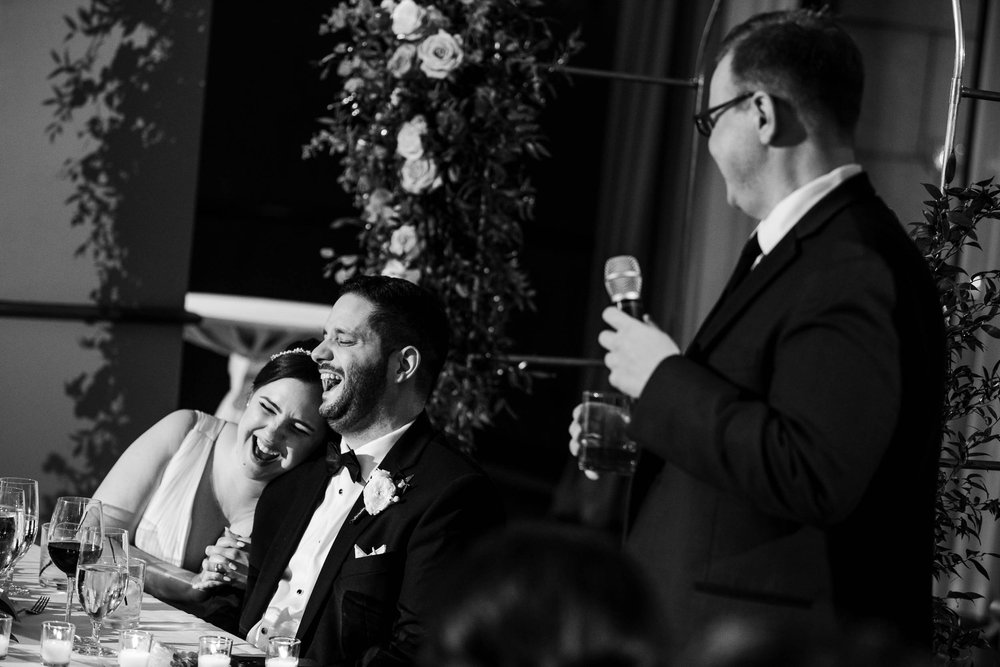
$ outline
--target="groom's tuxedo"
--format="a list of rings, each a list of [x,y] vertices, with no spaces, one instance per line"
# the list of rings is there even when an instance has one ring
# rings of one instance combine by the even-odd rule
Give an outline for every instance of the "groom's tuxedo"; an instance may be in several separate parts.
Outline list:
[[[945,364],[942,314],[927,266],[893,214],[882,203],[863,174],[848,179],[814,206],[734,289],[724,296],[684,354],[667,358],[655,369],[634,410],[630,432],[644,451],[633,485],[628,547],[653,576],[666,609],[672,642],[678,644],[702,631],[711,619],[729,615],[818,624],[865,619],[883,621],[912,641],[928,645],[930,634],[934,496]]]
[[[468,458],[444,445],[443,438],[432,430],[425,414],[421,414],[377,466],[391,474],[410,477],[409,486],[397,501],[375,516],[364,513],[356,522],[346,521],[335,539],[306,606],[298,629],[302,657],[321,665],[349,665],[409,664],[424,636],[427,621],[448,591],[445,582],[470,544],[504,520],[500,499],[489,479]],[[298,467],[269,484],[257,504],[252,542],[247,590],[239,631],[245,635],[264,613],[317,505],[322,501],[329,477],[323,461]],[[347,516],[354,517],[364,506],[362,495]]]

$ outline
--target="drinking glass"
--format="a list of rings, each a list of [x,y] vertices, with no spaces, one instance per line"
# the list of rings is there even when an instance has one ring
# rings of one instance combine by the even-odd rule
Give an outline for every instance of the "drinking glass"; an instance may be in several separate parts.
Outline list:
[[[626,395],[616,392],[583,391],[582,400],[580,448],[578,454],[578,466],[580,470],[606,472],[624,475],[629,475],[635,472],[638,450],[637,445],[627,436],[627,428],[630,422],[631,399]]]
[[[98,529],[103,535],[103,519],[101,502],[90,498],[71,496],[65,496],[57,499],[50,523],[48,538],[48,550],[53,562],[67,576],[67,589],[65,613],[65,622],[69,623],[74,592],[76,585],[76,572],[79,562],[97,558],[96,548],[88,545],[86,553],[81,547],[81,533],[84,528]]]
[[[18,477],[1,477],[0,482],[0,494],[2,494],[5,488],[17,488],[22,490],[24,494],[24,534],[19,552],[15,558],[15,563],[21,559],[35,542],[38,535],[39,515],[38,482],[34,479]],[[5,582],[0,585],[0,589],[5,590],[8,595],[27,595],[32,592],[23,586],[18,585],[13,582],[13,568],[10,568]]]
[[[0,491],[0,575],[5,576],[7,572],[11,570],[21,549],[24,531],[24,494],[22,490],[14,488],[5,488]]]
[[[39,573],[38,580],[40,585],[44,587],[53,587],[59,590],[65,590],[66,583],[64,574],[54,565],[48,551],[48,539],[51,524],[47,521],[39,527],[40,541],[39,564]]]
[[[102,647],[100,643],[100,632],[105,615],[118,607],[121,602],[128,579],[128,531],[121,528],[106,528],[102,530],[88,527],[81,532],[81,548],[76,578],[81,607],[91,620],[93,634],[89,640],[79,642],[75,647],[79,654],[101,656],[116,656],[116,651]],[[87,556],[90,551],[97,552],[95,557]]]
[[[297,667],[299,659],[300,640],[294,637],[288,636],[274,636],[269,639],[266,654],[265,663],[266,667]]]
[[[138,627],[140,618],[144,587],[144,580],[146,561],[135,557],[130,557],[128,567],[128,579],[121,603],[116,610],[112,610],[105,616],[104,627],[120,630]]]

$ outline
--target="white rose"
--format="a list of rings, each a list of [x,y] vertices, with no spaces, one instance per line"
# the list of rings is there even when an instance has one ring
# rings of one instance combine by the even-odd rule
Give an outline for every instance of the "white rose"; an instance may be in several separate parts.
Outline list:
[[[418,36],[414,35],[421,28],[426,10],[418,5],[412,0],[401,0],[393,9],[391,14],[392,20],[392,31],[401,39],[414,39]]]
[[[397,78],[405,76],[412,68],[413,60],[416,53],[416,47],[412,44],[407,43],[399,46],[388,61],[386,66],[391,75]]]
[[[397,3],[393,0],[383,0],[380,4],[380,8],[385,11],[391,13],[394,9]]]
[[[428,189],[432,190],[441,185],[442,179],[438,176],[437,167],[433,160],[425,158],[406,160],[400,170],[401,182],[401,187],[406,191],[414,194],[418,194]]]
[[[437,34],[427,37],[419,46],[417,51],[421,69],[428,77],[440,79],[445,77],[459,66],[463,59],[463,54],[460,37],[453,36],[443,30],[439,30]]]
[[[418,239],[415,228],[411,225],[404,225],[393,231],[389,245],[389,252],[396,255],[403,256],[407,256],[417,247]]]
[[[383,470],[376,468],[370,475],[363,491],[365,508],[371,516],[376,515],[388,507],[396,498],[396,487],[389,473]]]
[[[404,123],[397,134],[397,142],[396,153],[407,160],[415,160],[420,158],[424,155],[424,150],[422,142],[422,137],[427,131],[427,124],[425,119],[422,115],[418,115],[409,121]]]
[[[409,269],[402,261],[395,259],[389,259],[386,263],[380,275],[404,279],[418,285],[421,275],[420,269]]]

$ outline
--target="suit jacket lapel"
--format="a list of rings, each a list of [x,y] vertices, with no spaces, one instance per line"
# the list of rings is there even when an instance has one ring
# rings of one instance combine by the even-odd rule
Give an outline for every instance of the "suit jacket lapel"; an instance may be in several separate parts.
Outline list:
[[[778,244],[729,295],[717,302],[689,346],[688,354],[695,356],[708,349],[735,318],[799,255],[801,240],[819,231],[846,205],[864,196],[874,196],[874,191],[866,175],[862,173],[847,180],[810,209]]]
[[[247,600],[245,615],[252,609],[255,619],[261,618],[310,520],[314,509],[322,500],[326,492],[328,478],[325,463],[321,458],[316,462],[308,465],[299,481],[302,491],[291,495],[286,506],[269,508],[274,512],[279,512],[285,516],[282,524],[262,563],[258,579],[251,598]]]
[[[317,615],[328,605],[332,586],[340,571],[345,560],[349,557],[353,557],[353,548],[362,532],[370,526],[373,520],[380,519],[364,513],[355,523],[351,521],[364,507],[363,492],[356,501],[333,543],[303,613],[300,625],[300,632],[310,627]],[[395,475],[404,474],[415,465],[433,433],[426,413],[421,413],[413,424],[393,446],[377,467]],[[284,562],[287,563],[293,552],[289,552]]]

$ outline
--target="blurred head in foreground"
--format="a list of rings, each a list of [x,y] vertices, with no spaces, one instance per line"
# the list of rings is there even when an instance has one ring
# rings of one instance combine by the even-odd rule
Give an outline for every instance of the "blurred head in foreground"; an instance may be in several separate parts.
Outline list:
[[[662,623],[648,585],[635,564],[609,541],[571,527],[552,524],[514,526],[483,541],[469,556],[466,567],[459,576],[452,601],[439,620],[424,652],[422,665],[446,667],[579,667],[592,666],[651,667],[660,666]]]

